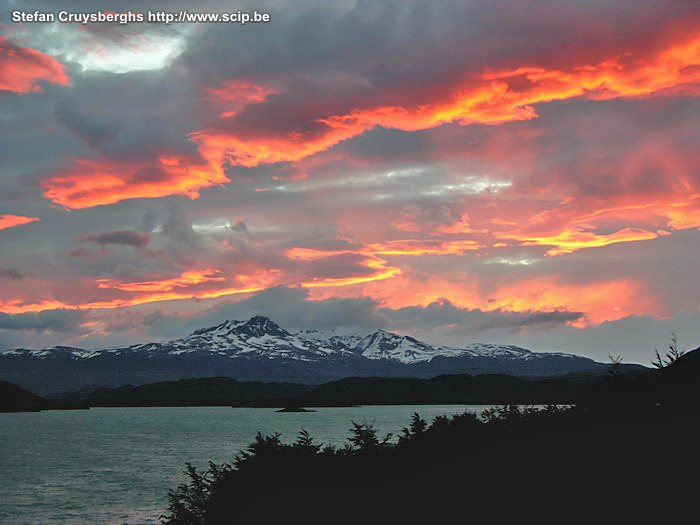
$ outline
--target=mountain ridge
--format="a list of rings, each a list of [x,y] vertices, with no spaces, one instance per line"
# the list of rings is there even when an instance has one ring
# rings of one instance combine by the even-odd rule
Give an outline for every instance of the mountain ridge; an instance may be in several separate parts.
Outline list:
[[[245,321],[227,320],[217,325],[198,329],[184,337],[172,340],[90,350],[64,346],[59,346],[35,350],[11,349],[0,352],[0,379],[14,382],[37,393],[43,393],[76,390],[87,385],[115,386],[192,377],[229,376],[240,380],[285,381],[315,384],[355,376],[418,377],[428,378],[447,373],[467,373],[472,374],[501,373],[525,376],[542,376],[608,369],[608,365],[574,354],[533,352],[517,346],[486,343],[471,343],[459,348],[428,344],[410,336],[397,334],[380,329],[369,333],[310,330],[288,331],[267,317],[258,315]]]

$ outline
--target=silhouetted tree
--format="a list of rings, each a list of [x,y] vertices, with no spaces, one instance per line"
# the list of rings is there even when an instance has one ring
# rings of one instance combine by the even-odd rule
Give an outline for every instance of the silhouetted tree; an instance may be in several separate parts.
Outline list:
[[[663,358],[656,347],[655,350],[655,358],[652,362],[652,365],[659,369],[663,369],[676,361],[687,352],[685,349],[680,351],[678,344],[678,339],[675,332],[671,332],[671,341],[669,344],[669,349]]]
[[[352,422],[351,435],[347,440],[357,449],[364,452],[371,451],[376,451],[381,449],[387,447],[392,436],[392,433],[387,434],[381,441],[377,435],[377,431],[371,423],[358,423]]]
[[[409,427],[404,427],[402,430],[402,434],[399,438],[399,442],[404,442],[408,440],[416,438],[419,435],[423,434],[428,426],[427,422],[421,418],[418,413],[414,413],[411,420]]]
[[[621,374],[621,364],[623,360],[621,355],[614,356],[611,354],[609,354],[608,357],[610,361],[611,365],[608,370],[608,374],[614,377],[619,377]]]

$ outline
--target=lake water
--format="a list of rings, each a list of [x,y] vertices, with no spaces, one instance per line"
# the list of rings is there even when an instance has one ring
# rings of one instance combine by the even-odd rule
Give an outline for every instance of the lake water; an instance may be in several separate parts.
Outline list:
[[[230,462],[238,452],[252,442],[257,432],[268,434],[279,432],[283,442],[293,442],[301,428],[308,430],[318,443],[341,445],[345,443],[353,422],[374,424],[381,437],[390,432],[396,436],[408,424],[414,411],[429,422],[436,416],[483,410],[486,406],[446,405],[445,406],[372,406],[337,408],[320,408],[308,413],[278,413],[275,409],[214,407],[106,408],[85,410],[0,414],[0,523],[4,525],[79,524],[131,525],[160,523],[159,516],[167,511],[167,492],[187,480],[183,473],[187,461],[204,470],[210,460],[216,463]]]

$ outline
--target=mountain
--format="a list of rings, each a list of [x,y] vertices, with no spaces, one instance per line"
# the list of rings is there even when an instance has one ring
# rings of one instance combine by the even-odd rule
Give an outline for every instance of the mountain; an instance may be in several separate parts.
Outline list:
[[[199,329],[185,337],[171,341],[92,350],[61,346],[37,350],[19,348],[0,352],[0,377],[42,395],[82,389],[88,386],[115,386],[199,377],[232,377],[238,380],[257,381],[281,381],[314,384],[355,376],[410,377],[428,378],[443,374],[459,373],[478,374],[504,374],[526,376],[547,376],[577,372],[599,372],[607,370],[608,366],[583,357],[562,353],[538,353],[514,346],[475,343],[459,348],[430,345],[411,337],[378,330],[368,334],[310,330],[289,332],[264,316],[256,316],[246,321],[226,321],[216,326]]]
[[[4,381],[0,381],[0,412],[37,412],[42,410],[67,409],[85,409],[89,406],[82,401],[68,400],[63,400],[59,401],[45,398],[38,396],[15,384]]]

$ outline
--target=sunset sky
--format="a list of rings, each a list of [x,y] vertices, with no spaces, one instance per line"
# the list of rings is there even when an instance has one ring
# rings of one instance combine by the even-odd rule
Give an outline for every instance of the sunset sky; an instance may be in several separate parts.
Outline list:
[[[384,329],[454,346],[475,342],[514,344],[536,351],[563,351],[606,361],[610,354],[648,365],[656,347],[665,350],[673,330],[686,348],[700,347],[700,6],[696,0],[263,1],[243,2],[0,0],[0,349],[63,344],[88,348],[178,338],[200,327],[263,313],[287,328]],[[268,23],[14,23],[11,12],[75,13],[182,9],[203,13],[261,12],[271,15]]]

